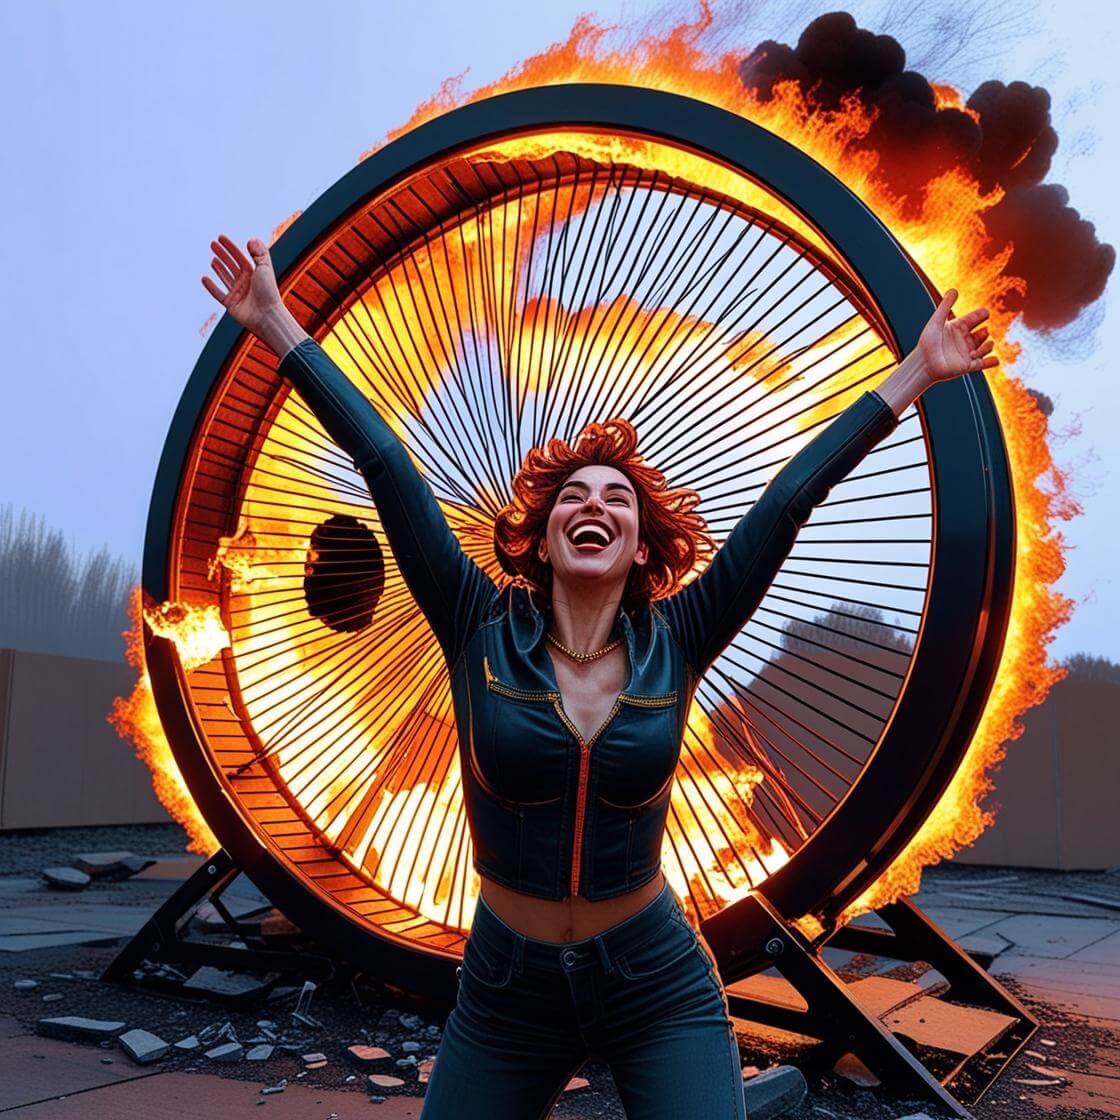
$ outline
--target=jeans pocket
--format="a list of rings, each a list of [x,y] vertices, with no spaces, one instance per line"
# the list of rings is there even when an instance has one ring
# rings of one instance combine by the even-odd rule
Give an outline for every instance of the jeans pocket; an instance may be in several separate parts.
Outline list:
[[[655,932],[635,946],[619,956],[615,962],[620,973],[628,979],[637,980],[657,975],[694,950],[696,942],[694,933],[687,924],[673,916]]]
[[[502,988],[509,984],[512,974],[513,959],[511,954],[502,952],[496,947],[485,942],[477,936],[469,936],[464,949],[461,968],[463,972],[487,987],[494,988]]]

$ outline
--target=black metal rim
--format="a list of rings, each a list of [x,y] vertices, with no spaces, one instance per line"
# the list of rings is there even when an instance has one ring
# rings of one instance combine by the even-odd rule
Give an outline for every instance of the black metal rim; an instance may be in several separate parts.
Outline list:
[[[823,907],[837,910],[871,883],[918,829],[951,778],[978,721],[999,659],[1009,602],[1013,549],[1013,515],[1008,464],[994,404],[982,374],[972,374],[932,388],[921,398],[938,501],[930,589],[910,678],[882,741],[906,746],[879,751],[835,810],[784,868],[770,877],[760,889],[790,917]],[[458,149],[500,136],[566,126],[639,133],[692,149],[746,173],[782,197],[822,233],[870,292],[900,353],[911,349],[933,306],[928,286],[879,219],[841,182],[797,148],[746,119],[691,98],[636,87],[582,84],[526,89],[467,105],[418,127],[362,162],[316,200],[272,248],[281,278],[347,213],[405,176]],[[185,709],[177,658],[165,640],[146,635],[158,709],[184,777],[215,834],[279,903],[311,932],[321,931],[361,960],[376,951],[367,936],[266,850],[225,796]],[[143,588],[156,603],[170,598],[173,527],[179,490],[200,419],[226,365],[244,339],[240,327],[227,315],[218,323],[195,366],[172,420],[153,488],[144,550]],[[386,944],[399,966],[416,953]]]

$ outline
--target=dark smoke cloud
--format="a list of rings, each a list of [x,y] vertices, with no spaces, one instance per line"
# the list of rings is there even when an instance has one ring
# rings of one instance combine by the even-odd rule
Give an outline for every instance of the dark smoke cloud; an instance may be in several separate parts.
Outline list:
[[[1054,408],[1053,400],[1046,394],[1038,390],[1028,387],[1026,391],[1031,395],[1042,414],[1048,418],[1053,414]]]
[[[979,118],[954,108],[937,108],[932,86],[922,74],[905,69],[905,51],[896,39],[860,28],[848,12],[832,12],[808,23],[794,48],[770,39],[758,45],[740,64],[741,81],[764,100],[772,99],[775,82],[793,79],[811,102],[825,109],[838,109],[847,95],[879,113],[866,138],[857,143],[878,153],[881,182],[913,210],[920,205],[927,182],[955,165],[972,173],[986,192],[998,186],[1007,192],[1001,202],[984,213],[984,221],[997,250],[1014,241],[1014,250],[1005,272],[1026,281],[1026,294],[1011,293],[1005,302],[1008,309],[1021,313],[1025,326],[1048,332],[1068,324],[1101,295],[1115,262],[1115,249],[1097,239],[1094,226],[1069,205],[1068,193],[1060,185],[1043,183],[1059,140],[1050,122],[1050,97],[1045,89],[1020,82],[984,81],[966,101]]]

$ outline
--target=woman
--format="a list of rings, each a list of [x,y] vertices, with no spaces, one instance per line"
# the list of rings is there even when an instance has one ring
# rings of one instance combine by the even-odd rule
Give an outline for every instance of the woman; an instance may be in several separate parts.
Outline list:
[[[667,489],[663,476],[635,455],[636,432],[624,419],[586,426],[573,448],[558,439],[530,452],[513,483],[514,500],[495,521],[495,551],[515,582],[501,591],[464,553],[406,450],[368,401],[300,327],[281,301],[268,250],[258,238],[247,242],[252,262],[224,235],[212,244],[214,274],[201,282],[233,317],[277,352],[281,370],[365,478],[404,579],[435,633],[449,666],[461,755],[463,790],[481,893],[459,973],[458,1003],[448,1019],[424,1101],[422,1120],[545,1117],[572,1074],[591,1056],[608,1062],[630,1120],[745,1118],[739,1051],[711,952],[691,928],[659,868],[661,842],[686,714],[697,682],[754,611],[813,508],[895,426],[902,411],[931,383],[996,365],[981,308],[949,321],[956,292],[949,289],[923,331],[918,345],[877,388],[854,401],[779,471],[698,578],[679,586],[709,541],[692,491]]]

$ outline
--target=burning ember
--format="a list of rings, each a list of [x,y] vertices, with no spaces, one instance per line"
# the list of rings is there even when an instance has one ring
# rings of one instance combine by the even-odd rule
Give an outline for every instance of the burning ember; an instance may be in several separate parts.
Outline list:
[[[468,94],[449,82],[387,141],[460,104],[514,89],[572,81],[640,85],[700,99],[749,119],[794,144],[832,172],[875,212],[937,288],[958,287],[963,307],[987,305],[1001,368],[989,377],[1012,465],[1018,536],[1013,609],[997,679],[969,749],[944,797],[900,858],[850,911],[850,916],[917,890],[922,868],[973,842],[993,818],[981,804],[1006,744],[1021,734],[1020,715],[1043,700],[1063,671],[1047,662],[1046,648],[1073,605],[1052,589],[1065,567],[1057,523],[1078,513],[1046,444],[1046,420],[1034,396],[1012,373],[1020,346],[1007,340],[1013,323],[1047,330],[1069,322],[1102,292],[1115,256],[1070,207],[1061,188],[1041,183],[1056,145],[1045,92],[1019,83],[987,82],[970,96],[905,71],[899,44],[860,30],[843,12],[813,20],[794,48],[768,41],[746,52],[709,55],[699,44],[711,17],[705,6],[700,17],[619,52],[607,49],[607,31],[582,19],[565,42],[524,61],[502,80]],[[458,773],[438,776],[410,757],[374,800],[353,799],[354,774],[386,757],[391,744],[423,727],[426,740],[446,742],[454,736],[453,718],[434,690],[445,671],[424,620],[407,616],[407,592],[394,568],[376,588],[382,610],[398,611],[394,636],[363,696],[393,678],[395,657],[417,642],[432,647],[410,684],[410,693],[429,698],[411,709],[380,713],[371,738],[339,740],[334,755],[319,762],[304,807],[341,857],[398,899],[435,919],[454,884],[468,883],[460,919],[467,925],[478,885],[460,841],[457,858],[429,877],[399,874],[426,845],[450,842],[433,830],[464,826],[448,811],[459,799]],[[210,573],[226,577],[245,617],[258,610],[262,628],[233,642],[216,609],[166,603],[144,614],[154,632],[174,639],[187,672],[229,647],[236,653],[245,709],[257,727],[272,727],[268,763],[293,790],[303,783],[310,728],[293,702],[276,717],[276,695],[297,697],[307,684],[302,673],[315,656],[329,657],[325,637],[304,638],[304,650],[280,668],[269,664],[269,709],[254,710],[255,656],[274,638],[254,597],[270,577],[303,570],[308,556],[281,524],[263,515],[221,542]],[[665,872],[682,897],[695,888],[717,908],[739,898],[789,859],[789,849],[748,814],[733,820],[727,804],[750,801],[766,774],[744,764],[734,774],[701,765],[689,750],[678,769],[666,841]],[[489,160],[529,159],[555,151],[677,176],[756,206],[828,256],[820,235],[773,196],[736,175],[665,144],[586,132],[503,140],[474,155]],[[183,784],[157,720],[142,657],[137,594],[128,658],[142,675],[130,700],[117,700],[111,719],[151,767],[158,795],[190,834],[192,850],[209,854],[217,845]],[[656,336],[677,329],[672,314],[617,302],[579,308],[565,327],[579,339],[615,340],[615,325]],[[501,497],[480,483],[477,505],[440,502],[468,553],[495,578],[499,577],[487,530]],[[415,257],[414,268],[449,280],[478,270],[477,252],[468,235]],[[526,346],[504,371],[519,393],[543,390],[532,356],[549,345],[552,314],[534,315]],[[697,345],[704,361],[722,361],[727,392],[767,371],[750,338],[737,353],[720,353],[716,337],[705,352],[702,327]],[[382,297],[394,280],[386,275],[355,306],[389,342],[408,333],[399,304]],[[378,407],[403,437],[430,385],[380,382]],[[322,441],[307,411],[292,407],[282,441],[268,434],[261,452],[279,463]],[[322,699],[317,715],[345,727],[367,700],[355,695]],[[347,334],[345,315],[323,344],[347,373],[358,373]],[[694,703],[685,735],[714,754],[716,735],[707,714]],[[377,522],[366,496],[355,491],[350,502],[332,495],[337,517]],[[1060,227],[1068,271],[1052,270],[1037,247]],[[550,376],[564,380],[578,372],[575,360],[552,365]],[[271,500],[251,483],[245,507]],[[852,394],[870,364],[853,368],[847,387]],[[571,208],[590,207],[591,195],[564,199]],[[734,851],[713,848],[713,837],[732,837]],[[597,361],[580,346],[579,363]],[[405,830],[395,822],[432,822]]]

